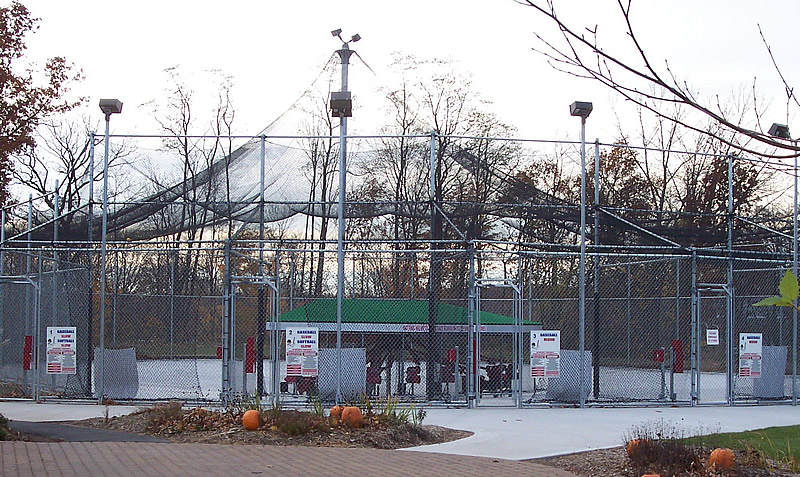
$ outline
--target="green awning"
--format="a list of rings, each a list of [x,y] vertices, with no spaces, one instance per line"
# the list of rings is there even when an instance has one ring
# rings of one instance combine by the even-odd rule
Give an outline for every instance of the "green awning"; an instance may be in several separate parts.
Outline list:
[[[424,300],[344,299],[342,306],[342,324],[399,325],[428,325],[429,302]],[[292,310],[281,314],[280,319],[282,323],[336,323],[336,298],[316,299]],[[467,325],[467,308],[445,303],[438,303],[437,308],[437,325]],[[482,326],[502,325],[507,326],[513,325],[513,317],[481,310],[479,318]],[[523,320],[523,326],[541,326],[540,322]],[[387,329],[377,325],[375,331]]]

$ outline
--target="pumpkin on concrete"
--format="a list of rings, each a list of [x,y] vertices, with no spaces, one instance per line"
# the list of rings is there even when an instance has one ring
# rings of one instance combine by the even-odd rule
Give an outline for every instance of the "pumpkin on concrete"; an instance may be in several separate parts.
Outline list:
[[[362,427],[363,423],[363,416],[361,411],[359,407],[353,406],[348,406],[343,409],[341,418],[343,422],[351,427],[356,428]]]
[[[711,453],[708,462],[708,468],[719,469],[730,469],[735,467],[735,456],[732,450],[727,448],[716,448]]]
[[[242,418],[242,424],[244,428],[251,431],[258,429],[261,425],[261,416],[259,410],[251,410],[245,412]]]
[[[336,405],[331,408],[329,416],[333,419],[336,420],[341,420],[344,407],[339,405]]]

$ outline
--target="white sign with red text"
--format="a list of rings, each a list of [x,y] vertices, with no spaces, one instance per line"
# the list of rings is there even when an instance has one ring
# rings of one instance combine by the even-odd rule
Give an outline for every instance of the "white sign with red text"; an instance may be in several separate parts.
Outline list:
[[[720,344],[719,333],[719,329],[706,329],[706,344],[710,346],[716,346]]]
[[[76,352],[77,348],[76,343],[76,327],[46,327],[46,360],[47,374],[76,374]]]
[[[538,377],[555,378],[559,377],[560,369],[560,330],[535,330],[531,332],[531,377]]]
[[[761,377],[762,355],[762,333],[740,333],[739,358],[739,377]]]
[[[312,327],[296,327],[292,328],[286,328],[285,338],[286,350],[287,376],[317,377],[318,373],[319,333],[318,328]]]

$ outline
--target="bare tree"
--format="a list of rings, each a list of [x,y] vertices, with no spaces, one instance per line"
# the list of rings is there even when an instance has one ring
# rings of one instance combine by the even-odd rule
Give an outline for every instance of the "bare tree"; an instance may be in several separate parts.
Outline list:
[[[573,24],[564,20],[556,6],[557,0],[515,0],[520,4],[528,6],[554,23],[558,30],[555,38],[546,38],[537,34],[541,46],[535,49],[547,58],[553,67],[568,74],[597,81],[643,109],[676,123],[686,129],[702,135],[708,135],[720,142],[733,147],[742,148],[743,152],[766,158],[782,158],[793,157],[800,149],[793,143],[774,138],[762,130],[760,122],[756,122],[758,129],[745,127],[720,104],[717,95],[706,101],[692,90],[688,82],[680,79],[665,59],[662,66],[644,50],[639,38],[634,15],[634,0],[616,0],[613,7],[618,13],[625,30],[628,43],[618,48],[609,48],[602,43],[597,25],[588,26]],[[762,39],[785,87],[787,110],[791,107],[800,107],[800,103],[791,85],[787,83],[762,32]],[[721,128],[707,128],[704,121],[673,113],[661,105],[684,105],[684,106],[719,125]],[[627,59],[627,48],[634,52],[634,58]],[[741,137],[752,139],[752,143],[741,140]],[[733,140],[731,133],[740,140]]]
[[[36,146],[25,150],[15,156],[16,165],[13,171],[13,181],[41,197],[44,204],[50,211],[55,211],[55,195],[53,194],[55,182],[59,182],[58,192],[59,200],[61,238],[77,238],[85,235],[87,230],[79,230],[75,227],[86,226],[85,220],[87,212],[85,207],[90,199],[88,193],[90,180],[100,181],[103,173],[102,162],[96,161],[93,174],[90,168],[92,132],[95,128],[86,117],[80,120],[63,119],[61,122],[53,121],[41,125],[36,134]],[[122,175],[115,172],[119,164],[124,164],[132,151],[127,141],[115,141],[109,153],[109,175],[114,178],[115,188],[109,192],[112,197],[125,194],[126,180]]]

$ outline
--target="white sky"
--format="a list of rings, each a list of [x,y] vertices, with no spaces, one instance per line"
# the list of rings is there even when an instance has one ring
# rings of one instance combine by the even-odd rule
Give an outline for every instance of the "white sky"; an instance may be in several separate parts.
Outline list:
[[[35,60],[61,54],[83,70],[86,79],[72,91],[89,99],[87,110],[98,121],[102,118],[96,104],[100,97],[117,97],[124,102],[124,111],[112,120],[114,133],[159,133],[143,103],[163,96],[165,81],[164,68],[180,65],[186,71],[218,69],[235,79],[234,96],[239,134],[257,134],[299,96],[340,43],[329,35],[332,29],[342,28],[345,39],[358,32],[363,40],[351,46],[382,76],[395,50],[421,57],[446,57],[458,61],[460,71],[473,74],[474,85],[502,120],[518,127],[520,137],[556,139],[578,138],[579,122],[568,115],[568,105],[575,100],[593,101],[595,110],[587,124],[587,137],[612,142],[616,135],[614,109],[625,110],[621,100],[592,81],[573,79],[553,70],[531,47],[537,46],[533,31],[552,37],[552,28],[540,14],[511,0],[406,0],[398,3],[373,0],[229,1],[138,0],[134,2],[81,0],[22,0],[41,19],[39,31],[28,37],[29,56]],[[645,47],[661,67],[665,58],[678,76],[686,79],[705,96],[727,96],[757,79],[761,97],[773,105],[765,122],[786,121],[785,94],[759,36],[757,26],[760,22],[790,83],[800,86],[796,25],[800,19],[800,1],[786,0],[754,2],[750,0],[637,0],[634,17]],[[565,15],[581,17],[587,26],[600,22],[600,33],[611,40],[620,35],[608,21],[617,2],[608,0],[559,0]],[[351,89],[357,95],[360,77],[371,74],[356,65],[351,71]]]

